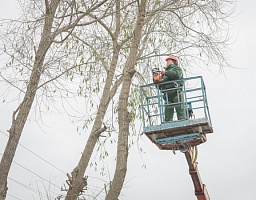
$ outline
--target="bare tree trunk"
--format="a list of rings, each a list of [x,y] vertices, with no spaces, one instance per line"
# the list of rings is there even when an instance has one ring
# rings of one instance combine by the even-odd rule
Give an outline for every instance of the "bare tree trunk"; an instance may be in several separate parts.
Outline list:
[[[127,111],[129,94],[131,83],[132,78],[136,72],[135,67],[136,60],[138,49],[142,34],[142,30],[144,25],[147,0],[142,0],[139,6],[139,10],[135,29],[129,56],[125,67],[124,76],[124,80],[122,86],[121,92],[119,97],[118,112],[119,134],[118,138],[117,157],[116,168],[114,177],[108,193],[105,200],[116,200],[120,194],[125,178],[127,169],[128,151],[128,142],[130,118],[128,110]]]
[[[52,0],[50,5],[46,5],[46,11],[45,22],[42,37],[37,51],[33,68],[27,88],[24,98],[22,102],[19,106],[17,110],[13,114],[12,124],[9,132],[9,137],[8,142],[1,160],[0,167],[0,200],[5,200],[8,187],[7,189],[7,179],[8,175],[17,147],[20,138],[28,116],[36,94],[37,88],[39,83],[43,68],[43,64],[46,53],[52,42],[51,33],[51,29],[55,12],[59,4],[59,0]]]
[[[100,134],[106,130],[106,127],[102,127],[104,117],[110,101],[121,82],[118,82],[111,88],[112,83],[117,63],[120,50],[120,45],[116,42],[118,41],[114,41],[114,50],[112,59],[110,67],[107,77],[99,107],[95,120],[92,130],[87,142],[81,158],[77,166],[72,172],[72,179],[68,181],[70,182],[69,189],[67,193],[66,200],[76,200],[79,195],[82,192],[83,188],[87,185],[86,180],[84,177],[85,172],[98,139],[100,136]]]
[[[124,78],[121,78],[112,86],[119,55],[121,46],[118,42],[118,36],[120,32],[120,1],[116,1],[116,28],[114,34],[111,34],[112,39],[113,43],[113,53],[111,63],[107,73],[107,76],[104,88],[102,97],[99,104],[99,108],[96,116],[92,130],[85,147],[81,158],[78,164],[72,172],[71,180],[69,180],[69,188],[67,193],[66,200],[76,200],[79,195],[87,184],[86,180],[84,177],[85,172],[98,139],[100,136],[100,134],[106,130],[106,127],[102,127],[104,117],[108,107],[110,101],[113,97],[117,89],[122,82]]]

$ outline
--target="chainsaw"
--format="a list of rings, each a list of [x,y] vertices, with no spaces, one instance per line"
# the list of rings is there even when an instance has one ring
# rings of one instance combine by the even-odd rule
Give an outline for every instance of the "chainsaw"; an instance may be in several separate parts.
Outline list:
[[[162,76],[161,72],[159,68],[153,68],[152,70],[153,78],[153,82],[156,83],[163,81],[162,80]]]

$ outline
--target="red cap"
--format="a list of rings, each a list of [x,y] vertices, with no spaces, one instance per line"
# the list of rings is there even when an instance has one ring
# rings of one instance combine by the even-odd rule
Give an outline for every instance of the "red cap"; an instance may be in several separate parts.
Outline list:
[[[178,59],[176,56],[170,55],[172,56],[167,57],[165,60],[166,62],[171,59],[172,60],[173,60],[177,61],[178,64]]]

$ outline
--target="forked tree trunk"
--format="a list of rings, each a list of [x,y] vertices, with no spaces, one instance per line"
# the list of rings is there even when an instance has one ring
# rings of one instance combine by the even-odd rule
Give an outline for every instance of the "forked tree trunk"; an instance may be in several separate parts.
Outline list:
[[[87,183],[84,177],[85,172],[98,139],[100,136],[100,134],[106,130],[106,127],[102,127],[104,117],[108,107],[109,103],[120,83],[115,84],[115,86],[111,88],[115,71],[117,65],[118,57],[120,51],[120,47],[116,41],[114,41],[114,49],[111,64],[108,73],[105,85],[103,90],[103,94],[99,106],[92,130],[85,147],[81,158],[77,166],[72,172],[71,177],[69,188],[66,196],[64,200],[76,200],[79,195],[83,190]]]

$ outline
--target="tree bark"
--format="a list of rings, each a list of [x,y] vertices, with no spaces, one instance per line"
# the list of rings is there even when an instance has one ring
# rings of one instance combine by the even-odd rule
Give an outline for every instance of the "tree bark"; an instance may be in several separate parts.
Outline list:
[[[137,57],[139,44],[142,36],[142,30],[144,25],[147,0],[142,0],[139,6],[139,10],[138,14],[131,47],[130,52],[128,59],[126,63],[124,74],[124,80],[122,86],[121,92],[119,97],[118,112],[119,134],[118,138],[117,157],[116,168],[113,180],[111,186],[110,184],[110,189],[106,197],[106,200],[117,200],[123,186],[127,170],[128,150],[128,146],[129,126],[130,122],[126,119],[129,119],[128,104],[129,93],[131,85],[132,78],[136,72],[135,67],[136,59]]]
[[[100,101],[99,107],[94,123],[92,130],[85,147],[81,158],[77,166],[72,172],[72,180],[69,180],[70,182],[69,188],[67,194],[65,198],[67,200],[76,200],[79,195],[87,184],[84,177],[85,171],[87,167],[89,162],[95,146],[100,135],[100,134],[106,130],[105,128],[101,128],[106,111],[108,107],[110,101],[112,97],[110,96],[111,92],[111,87],[117,64],[119,52],[120,52],[120,45],[116,42],[118,41],[114,41],[114,50],[110,68],[108,71],[106,82],[104,88],[102,97]]]

